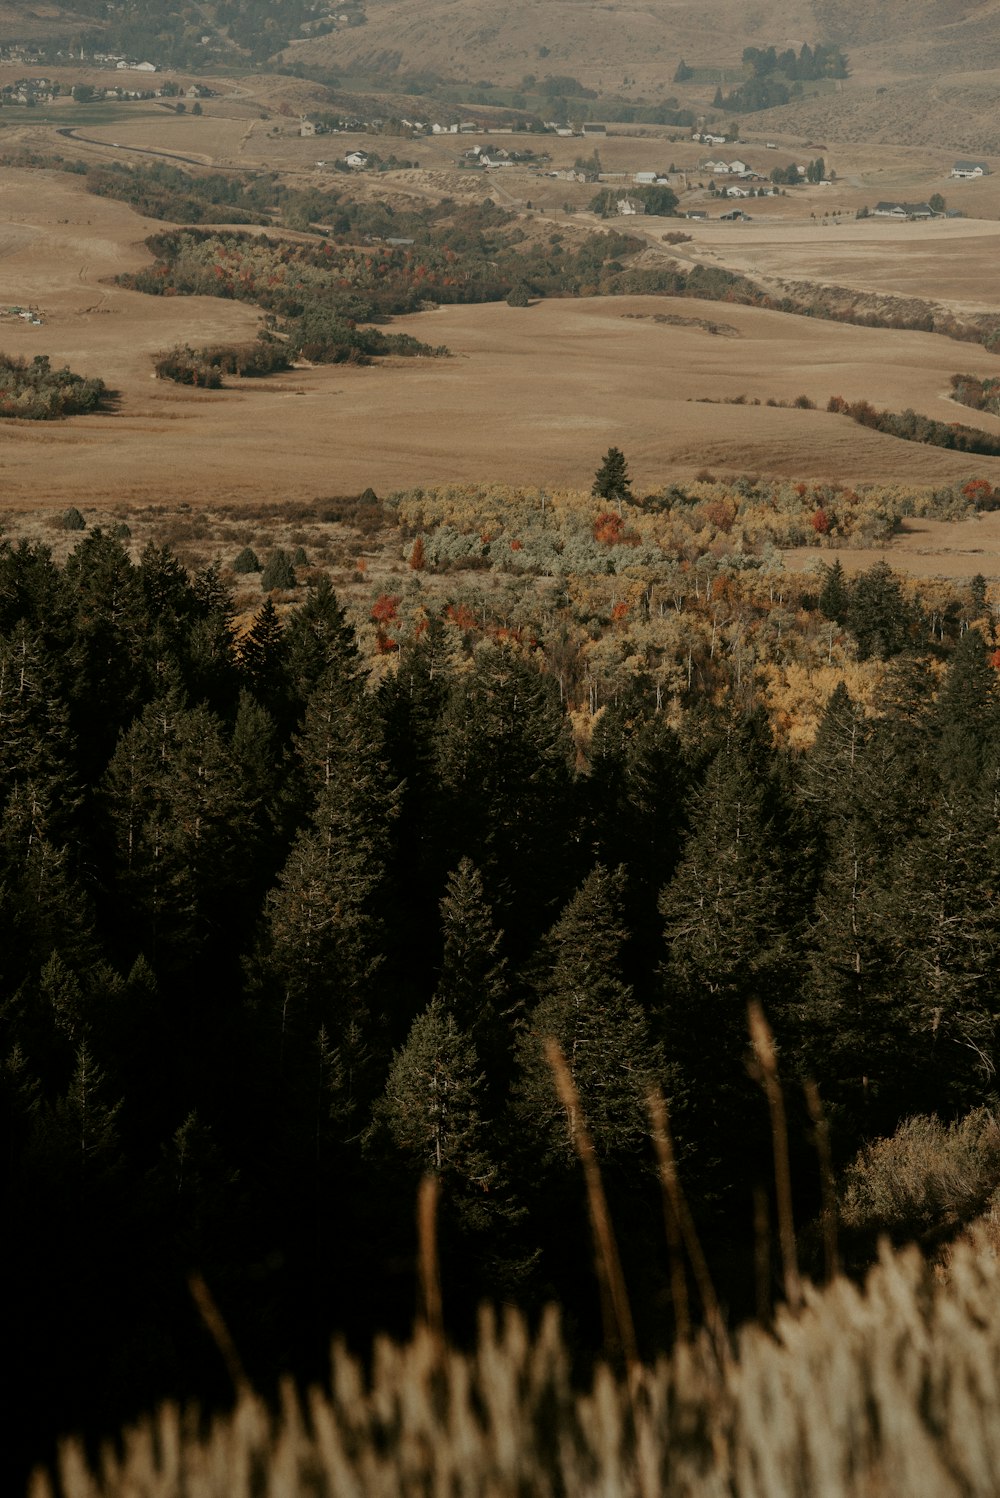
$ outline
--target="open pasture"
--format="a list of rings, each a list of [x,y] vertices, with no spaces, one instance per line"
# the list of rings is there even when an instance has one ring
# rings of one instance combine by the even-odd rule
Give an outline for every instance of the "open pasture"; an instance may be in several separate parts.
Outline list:
[[[91,503],[99,497],[145,501],[305,498],[372,485],[379,491],[456,480],[503,479],[514,483],[587,484],[600,455],[613,443],[627,452],[639,490],[687,478],[702,469],[851,482],[951,483],[979,473],[1000,483],[1000,462],[909,444],[864,429],[827,412],[766,406],[805,394],[821,408],[832,393],[1000,430],[1000,420],[956,408],[947,398],[948,375],[959,368],[989,375],[997,362],[982,350],[929,335],[856,328],[722,304],[657,298],[554,300],[521,310],[501,304],[444,308],[397,320],[395,327],[452,350],[453,358],[392,361],[367,368],[318,366],[212,393],[156,382],[150,356],[170,345],[250,338],[259,320],[253,307],[219,299],[151,298],[113,286],[113,276],[147,261],[143,238],[160,227],[117,203],[89,196],[70,175],[0,171],[0,262],[6,302],[39,307],[44,326],[0,318],[0,347],[10,354],[41,354],[105,381],[122,396],[116,414],[55,424],[5,423],[0,431],[0,473],[5,504]]]
[[[711,220],[691,226],[692,244],[681,248],[687,257],[712,261],[767,283],[805,281],[891,296],[913,296],[961,310],[997,310],[996,266],[1000,248],[1000,222],[975,219],[937,219],[924,222],[899,222],[874,218],[833,223],[792,222],[758,219],[757,203],[745,205],[754,217],[749,224],[729,224]]]

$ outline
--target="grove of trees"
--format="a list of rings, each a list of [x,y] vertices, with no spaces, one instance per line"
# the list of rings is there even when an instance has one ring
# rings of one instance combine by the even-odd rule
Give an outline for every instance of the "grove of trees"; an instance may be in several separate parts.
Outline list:
[[[997,1058],[1000,830],[996,796],[1000,715],[991,615],[981,587],[935,632],[885,567],[851,581],[829,568],[819,595],[798,605],[881,666],[876,700],[862,704],[842,683],[828,700],[807,752],[777,735],[741,634],[716,655],[712,587],[669,606],[713,629],[699,673],[618,668],[584,738],[555,603],[544,635],[484,621],[468,598],[403,615],[383,606],[369,662],[328,580],[316,580],[291,612],[269,596],[241,635],[218,568],[191,575],[161,546],[130,559],[121,539],[89,530],[62,567],[38,544],[0,546],[0,1097],[3,1109],[4,1319],[13,1346],[31,1346],[35,1378],[13,1395],[9,1461],[17,1469],[61,1429],[103,1430],[164,1393],[226,1397],[185,1285],[194,1269],[210,1284],[252,1377],[264,1388],[279,1368],[308,1377],[323,1365],[332,1329],[355,1339],[408,1326],[414,1304],[412,1204],[424,1171],[440,1178],[442,1270],[453,1333],[461,1338],[481,1297],[535,1307],[558,1296],[580,1350],[598,1338],[581,1179],[543,1047],[559,1039],[592,1130],[649,1351],[670,1341],[661,1212],[644,1099],[653,1084],[668,1097],[684,1184],[732,1314],[753,1304],[753,1189],[772,1178],[766,1106],[747,1069],[746,1004],[762,1002],[777,1035],[789,1096],[799,1215],[818,1212],[818,1182],[798,1080],[814,1078],[826,1104],[839,1163],[916,1111],[952,1119],[992,1098]],[[607,638],[632,626],[613,610]]]

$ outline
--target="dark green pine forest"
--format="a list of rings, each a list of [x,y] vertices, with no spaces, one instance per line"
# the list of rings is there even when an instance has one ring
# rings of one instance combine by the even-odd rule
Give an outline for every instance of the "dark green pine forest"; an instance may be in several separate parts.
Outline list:
[[[267,1393],[279,1372],[321,1376],[335,1331],[363,1350],[376,1330],[406,1333],[415,1311],[415,1192],[426,1171],[439,1175],[441,1272],[449,1332],[462,1341],[483,1298],[536,1310],[555,1297],[582,1359],[600,1349],[600,1324],[581,1175],[543,1047],[555,1035],[574,1076],[603,1170],[644,1354],[668,1346],[673,1336],[661,1204],[645,1100],[655,1084],[667,1097],[681,1175],[722,1299],[733,1322],[755,1307],[754,1193],[773,1179],[767,1104],[748,1066],[747,1002],[760,1001],[776,1036],[785,1087],[804,1268],[816,1271],[820,1182],[801,1080],[818,1083],[838,1165],[916,1112],[954,1119],[993,1098],[1000,1005],[1000,706],[984,634],[972,626],[949,648],[943,682],[933,693],[920,657],[898,654],[874,716],[837,688],[808,754],[776,747],[765,712],[690,689],[672,723],[639,675],[603,711],[584,759],[554,677],[510,639],[459,649],[439,618],[401,646],[397,670],[373,686],[342,608],[324,580],[285,618],[267,601],[237,639],[231,601],[215,568],[191,576],[167,550],[150,544],[136,564],[114,536],[91,531],[62,567],[40,545],[0,546],[0,1022],[4,1327],[9,1380],[7,1462],[19,1476],[66,1430],[100,1436],[166,1394],[223,1405],[232,1390],[187,1289],[191,1272],[203,1274],[254,1382]],[[853,598],[856,634],[865,631],[864,590]]]

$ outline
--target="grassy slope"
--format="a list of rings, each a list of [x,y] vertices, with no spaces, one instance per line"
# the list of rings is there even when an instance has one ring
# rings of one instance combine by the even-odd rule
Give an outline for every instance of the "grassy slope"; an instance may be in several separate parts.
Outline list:
[[[874,8],[868,0],[763,0],[751,6],[746,0],[717,0],[711,7],[688,0],[650,0],[645,4],[607,4],[597,0],[520,0],[485,12],[477,0],[432,0],[418,8],[404,0],[367,0],[368,25],[294,49],[294,56],[345,69],[427,69],[447,76],[517,83],[524,73],[570,73],[589,86],[609,90],[620,86],[625,75],[646,93],[667,89],[680,56],[695,64],[738,65],[745,44],[801,45],[803,41],[830,39],[841,42],[860,66],[904,73],[1000,64],[1000,4],[993,0],[885,0]],[[548,55],[540,59],[538,47],[548,47]]]

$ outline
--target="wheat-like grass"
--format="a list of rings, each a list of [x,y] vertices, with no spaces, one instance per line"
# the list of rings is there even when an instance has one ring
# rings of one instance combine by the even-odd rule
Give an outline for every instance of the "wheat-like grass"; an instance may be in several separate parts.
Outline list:
[[[483,1311],[474,1353],[444,1352],[433,1330],[422,1324],[409,1344],[376,1343],[370,1378],[341,1345],[333,1349],[330,1384],[301,1395],[288,1382],[274,1410],[245,1387],[232,1411],[203,1427],[170,1402],[126,1433],[93,1471],[76,1440],[62,1444],[58,1475],[35,1474],[30,1498],[338,1498],[626,1498],[650,1493],[678,1498],[994,1498],[1000,1467],[1000,1264],[986,1238],[957,1245],[943,1280],[913,1248],[899,1254],[884,1250],[863,1288],[841,1277],[822,1290],[804,1285],[802,1306],[779,1310],[772,1333],[752,1325],[738,1336],[735,1356],[721,1363],[707,1335],[679,1344],[674,1354],[623,1379],[602,1364],[586,1391],[575,1387],[557,1313],[550,1309],[533,1333],[518,1314]]]

